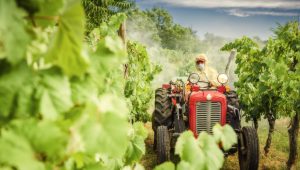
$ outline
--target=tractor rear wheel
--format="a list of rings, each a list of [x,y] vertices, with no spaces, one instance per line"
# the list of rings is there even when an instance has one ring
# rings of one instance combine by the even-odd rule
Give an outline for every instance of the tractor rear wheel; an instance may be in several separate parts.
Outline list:
[[[170,160],[170,139],[168,129],[166,126],[158,126],[157,129],[157,139],[156,137],[157,143],[157,164],[160,164],[166,161]]]
[[[155,109],[152,116],[152,128],[154,132],[154,149],[156,149],[156,133],[157,127],[162,125],[167,126],[171,125],[172,124],[171,117],[171,109],[172,105],[171,100],[168,96],[168,90],[163,88],[158,88],[155,92]]]
[[[259,161],[259,144],[257,132],[254,127],[243,127],[242,130],[238,145],[239,146],[238,149],[239,160],[240,170],[256,170],[258,169]]]

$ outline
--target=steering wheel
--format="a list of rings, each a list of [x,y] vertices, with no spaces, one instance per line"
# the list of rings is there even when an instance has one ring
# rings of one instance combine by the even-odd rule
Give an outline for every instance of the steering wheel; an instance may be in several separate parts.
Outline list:
[[[198,85],[198,83],[205,83],[208,85],[206,86],[200,86],[200,88],[206,88],[208,89],[212,87],[211,83],[208,81],[204,81],[200,80],[200,76],[196,73],[191,73],[189,76],[188,81],[193,85]]]

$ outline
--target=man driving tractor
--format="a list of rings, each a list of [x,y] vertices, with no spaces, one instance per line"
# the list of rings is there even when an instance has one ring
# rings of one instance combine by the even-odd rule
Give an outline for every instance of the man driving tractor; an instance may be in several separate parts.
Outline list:
[[[194,135],[196,139],[201,132],[213,134],[213,127],[217,124],[223,126],[227,124],[236,132],[237,138],[237,144],[233,146],[228,150],[224,150],[224,155],[232,155],[237,152],[240,166],[240,170],[257,170],[259,163],[259,147],[258,136],[255,128],[250,126],[241,126],[241,116],[237,93],[226,86],[229,77],[225,74],[218,75],[216,70],[207,66],[208,60],[205,54],[201,54],[196,57],[195,64],[198,73],[190,73],[186,83],[181,77],[174,81],[172,80],[168,83],[162,84],[162,86],[155,91],[155,106],[152,118],[152,126],[154,133],[154,148],[157,154],[157,163],[159,164],[173,159],[176,153],[174,152],[177,139],[183,131],[190,130]]]
[[[201,81],[204,81],[209,82],[209,88],[215,88],[221,85],[218,81],[217,79],[218,75],[218,72],[214,69],[208,66],[208,60],[206,55],[204,54],[199,54],[195,59],[195,63],[196,69]],[[185,98],[187,99],[191,92],[191,90],[190,92],[191,84],[187,84],[186,87],[186,91]],[[205,85],[203,86],[207,86],[206,82]],[[199,84],[201,84],[200,82]]]

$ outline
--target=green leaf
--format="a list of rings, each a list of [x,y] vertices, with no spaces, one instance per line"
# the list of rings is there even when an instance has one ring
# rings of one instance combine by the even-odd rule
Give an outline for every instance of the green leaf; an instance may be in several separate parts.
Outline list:
[[[126,53],[122,40],[118,37],[114,37],[108,36],[103,39],[99,41],[99,43],[95,52],[96,55],[100,55],[97,57],[101,57],[102,62],[107,63],[112,62],[110,63],[114,66],[119,65],[124,61],[125,61]]]
[[[49,70],[51,71],[44,72],[44,73],[41,77],[39,83],[39,87],[36,96],[39,102],[39,112],[43,117],[45,119],[51,120],[55,120],[64,112],[68,111],[73,105],[72,101],[71,100],[71,90],[68,78],[64,76],[59,74],[56,70]]]
[[[122,76],[122,66],[125,62],[126,56],[126,52],[123,44],[119,37],[109,37],[111,38],[106,37],[106,38],[101,39],[99,43],[95,46],[95,51],[91,52],[91,66],[89,70],[90,77],[97,86],[99,92],[113,90],[121,90],[122,86],[123,77]],[[110,41],[116,41],[112,44],[109,44]],[[107,86],[102,86],[104,81]],[[113,48],[114,45],[118,46],[117,48]]]
[[[29,78],[24,81],[27,82],[23,84],[23,87],[18,90],[17,95],[16,103],[15,116],[17,118],[28,118],[34,115],[35,111],[34,112],[35,107],[35,103],[33,102],[34,94],[34,89],[30,81],[35,81]]]
[[[130,165],[136,162],[138,162],[145,153],[146,149],[144,140],[146,139],[147,135],[147,131],[142,122],[136,122],[135,124],[134,122],[133,128],[131,131],[130,137],[131,139],[125,155],[125,164],[130,164]]]
[[[100,24],[100,32],[101,36],[116,36],[116,33],[119,29],[121,24],[125,21],[126,17],[127,16],[123,13],[118,13],[118,14],[111,16],[108,22],[109,23],[104,22]]]
[[[98,153],[108,155],[109,157],[122,158],[125,153],[129,143],[128,144],[129,139],[127,134],[129,129],[126,115],[123,113],[119,113],[122,109],[122,105],[118,104],[123,102],[117,99],[111,100],[109,96],[100,99],[100,101],[95,99],[86,103],[86,108],[83,112],[81,117],[78,123],[74,124],[74,128],[79,132],[82,138],[86,152],[92,155]],[[110,106],[121,109],[117,112],[112,108]],[[104,109],[102,106],[108,107]]]
[[[164,163],[159,165],[154,168],[154,170],[175,170],[175,165],[171,162],[166,162]]]
[[[233,144],[236,144],[237,142],[237,136],[233,129],[228,125],[223,126],[223,127],[219,124],[218,124],[213,127],[213,131],[214,137],[217,143],[221,142],[222,146],[225,151],[231,148]]]
[[[29,143],[36,154],[43,155],[45,160],[53,160],[51,161],[62,159],[64,154],[65,154],[65,150],[68,140],[68,136],[67,131],[64,131],[60,128],[59,128],[58,124],[52,123],[54,122],[42,121],[38,122],[34,120],[28,120],[24,121],[17,121],[13,122],[11,126],[13,130],[21,136],[21,135],[25,138],[27,139],[28,143]]]
[[[87,78],[80,80],[82,79],[74,78],[71,80],[72,98],[72,99],[75,104],[79,105],[84,103],[92,98],[97,97],[98,91],[96,84],[92,81],[91,77],[85,77]]]
[[[197,170],[197,168],[192,166],[191,163],[184,161],[180,161],[179,164],[178,164],[176,169],[179,170],[188,170],[186,169],[193,170]]]
[[[58,29],[46,55],[46,62],[52,64],[59,66],[63,71],[66,74],[70,76],[76,75],[79,76],[86,72],[87,67],[88,69],[89,62],[88,58],[83,54],[82,50],[84,35],[84,13],[79,0],[75,1],[70,1],[66,5],[66,7],[62,14],[59,17]]]
[[[30,98],[32,90],[28,85],[29,83],[29,86],[32,80],[31,77],[33,76],[30,69],[23,63],[20,63],[20,64],[14,67],[10,67],[5,73],[7,74],[0,75],[0,96],[1,94],[0,101],[0,116],[6,117],[10,115],[11,113],[16,112],[20,113],[21,114],[31,114],[27,112],[21,113],[24,111],[30,111],[33,104],[30,102],[28,102],[32,100]],[[14,106],[18,106],[17,108]]]
[[[40,162],[36,159],[35,154],[29,143],[26,139],[26,138],[22,136],[15,133],[14,131],[10,130],[2,130],[1,132],[0,145],[0,164],[4,164],[9,165],[13,167],[15,167],[19,170],[41,170],[45,169],[45,166]]]
[[[146,139],[148,135],[147,129],[144,127],[144,123],[140,122],[135,122],[133,125],[134,130],[136,135],[142,138]]]
[[[25,54],[26,48],[30,41],[30,38],[25,29],[26,23],[24,19],[24,17],[28,14],[16,6],[16,4],[14,0],[1,0],[0,3],[0,58],[2,58],[7,57],[8,61],[13,64],[17,64],[18,63],[25,58]],[[1,45],[3,45],[2,49]]]
[[[33,138],[31,140],[36,151],[43,153],[47,155],[47,159],[54,160],[61,160],[65,154],[65,150],[68,142],[68,136],[69,138],[67,131],[63,131],[62,129],[58,127],[58,125],[52,122],[40,122],[36,125],[38,126],[33,126],[31,131],[29,132],[31,133]]]
[[[199,145],[202,150],[203,155],[204,153],[205,164],[205,168],[202,169],[220,169],[222,166],[224,161],[224,157],[223,153],[219,147],[216,143],[214,137],[209,135],[205,132],[202,132],[198,137],[197,142],[198,140]]]
[[[128,98],[133,94],[134,90],[133,82],[131,81],[127,81],[124,88],[124,95],[127,99]]]
[[[141,164],[137,163],[136,165],[135,163],[135,166],[133,170],[145,170],[145,169]]]
[[[56,21],[55,18],[56,17],[60,14],[59,13],[62,9],[64,2],[64,0],[41,0],[43,1],[38,0],[39,2],[39,9],[38,13],[35,14],[36,17],[42,16],[45,17],[45,16],[50,18],[53,17],[51,21],[51,19],[37,19],[36,21],[39,26],[41,26],[46,27],[50,25],[54,26]],[[49,5],[50,4],[52,5]]]
[[[182,133],[178,139],[176,143],[175,150],[175,154],[177,154],[180,156],[181,160],[186,162],[190,163],[192,167],[196,167],[200,169],[202,169],[204,168],[206,159],[204,153],[200,147],[192,132],[191,131],[187,131],[183,133]]]

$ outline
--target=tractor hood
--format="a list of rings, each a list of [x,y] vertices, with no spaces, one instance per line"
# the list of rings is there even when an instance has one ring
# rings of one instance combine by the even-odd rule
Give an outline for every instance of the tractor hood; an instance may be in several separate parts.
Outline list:
[[[189,99],[190,103],[194,103],[198,101],[218,101],[223,103],[224,101],[226,105],[226,96],[222,93],[219,92],[215,90],[205,90],[201,91],[203,90],[196,92],[192,92],[192,93]]]
[[[195,136],[199,136],[198,135],[201,131],[205,131],[209,133],[212,133],[212,129],[215,124],[218,123],[222,125],[225,125],[226,121],[226,113],[227,109],[226,96],[223,94],[217,91],[213,90],[209,90],[201,91],[193,92],[192,93],[189,99],[189,107],[190,111],[189,116],[189,120],[190,130],[193,131]]]

